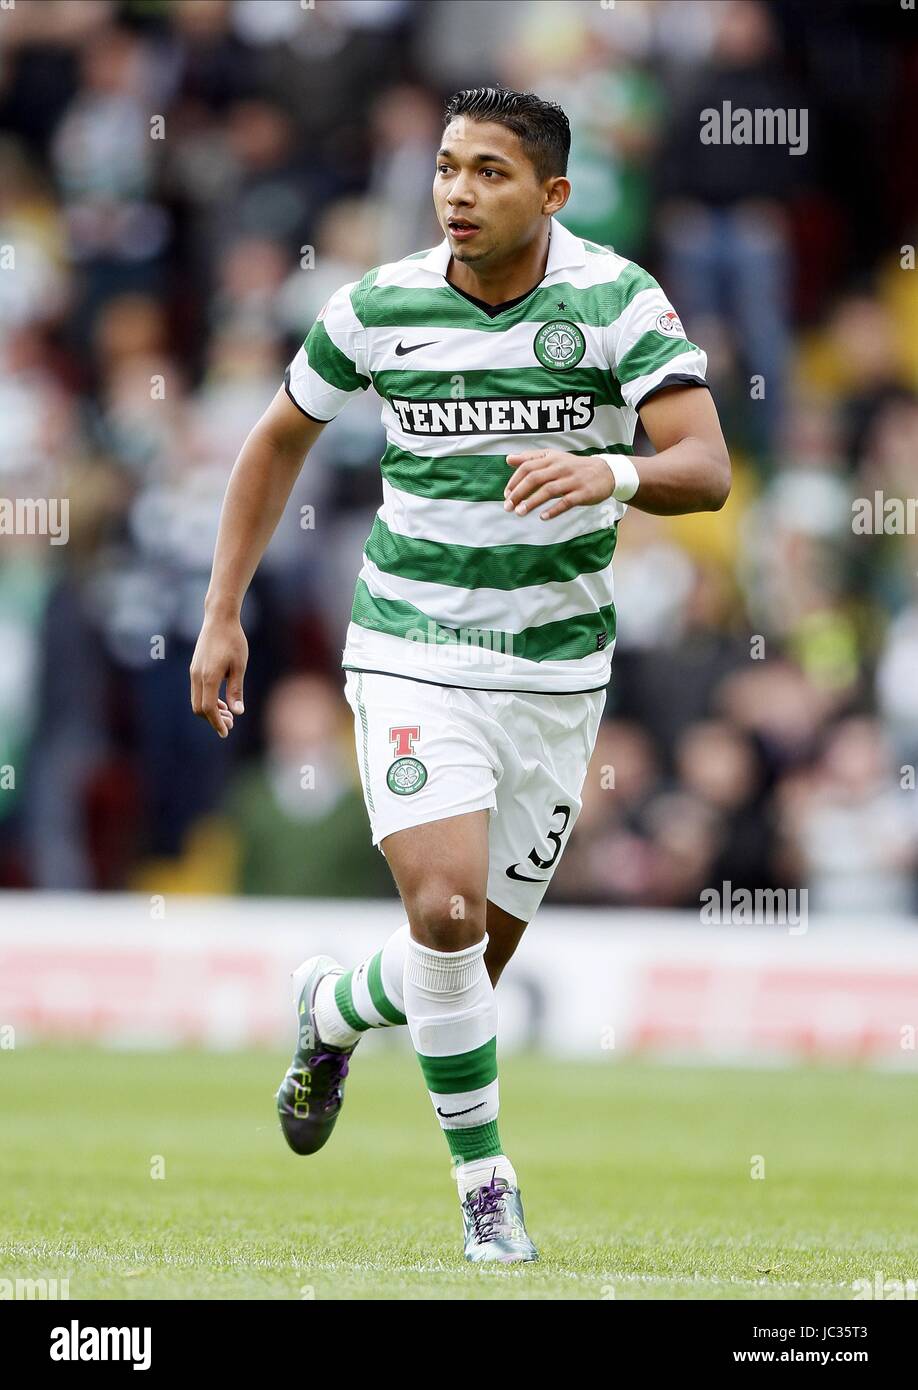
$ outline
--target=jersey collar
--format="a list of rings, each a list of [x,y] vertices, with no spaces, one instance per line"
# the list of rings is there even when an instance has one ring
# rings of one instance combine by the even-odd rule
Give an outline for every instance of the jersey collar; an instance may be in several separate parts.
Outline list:
[[[582,241],[553,217],[550,220],[550,243],[544,279],[548,279],[556,271],[585,265],[587,252]],[[419,267],[441,277],[445,277],[451,257],[451,252],[448,238],[444,237],[443,241],[427,253],[418,263]]]

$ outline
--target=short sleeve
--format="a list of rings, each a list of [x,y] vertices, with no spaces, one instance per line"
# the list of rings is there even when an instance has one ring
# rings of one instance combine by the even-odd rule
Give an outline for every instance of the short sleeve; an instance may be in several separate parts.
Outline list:
[[[633,266],[634,274],[622,289],[626,299],[618,316],[609,327],[608,336],[610,364],[626,403],[636,410],[654,393],[667,386],[682,384],[706,386],[707,358],[705,352],[688,340],[678,315],[658,283],[648,274]]]
[[[350,398],[367,389],[371,383],[365,372],[365,329],[354,308],[352,293],[359,282],[354,282],[340,288],[332,295],[318,315],[302,346],[286,369],[284,383],[288,396],[301,411],[317,421],[327,422],[334,418]]]

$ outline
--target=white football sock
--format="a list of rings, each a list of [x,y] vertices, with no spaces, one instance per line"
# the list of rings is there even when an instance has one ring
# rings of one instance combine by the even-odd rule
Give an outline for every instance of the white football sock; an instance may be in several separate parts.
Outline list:
[[[383,947],[352,970],[330,973],[321,980],[316,992],[314,1009],[320,1039],[334,1047],[351,1047],[367,1029],[405,1025],[403,986],[404,965],[410,936],[409,924],[405,922],[386,942]]]
[[[478,1159],[467,1163],[457,1164],[455,1169],[460,1201],[470,1192],[480,1187],[489,1185],[493,1176],[505,1179],[513,1188],[518,1186],[516,1173],[509,1159],[504,1154],[488,1158]]]
[[[473,1162],[503,1158],[497,1124],[499,1101],[496,1050],[497,1009],[494,991],[483,961],[489,937],[485,935],[482,941],[457,952],[437,951],[409,938],[405,967],[404,997],[409,1029],[433,1105],[455,1161],[464,1167]]]

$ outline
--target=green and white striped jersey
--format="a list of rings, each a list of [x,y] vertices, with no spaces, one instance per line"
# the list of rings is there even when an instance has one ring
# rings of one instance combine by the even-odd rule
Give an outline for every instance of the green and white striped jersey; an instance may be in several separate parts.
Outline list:
[[[334,419],[350,397],[373,386],[381,398],[387,446],[381,461],[383,499],[364,550],[342,662],[346,669],[363,669],[476,688],[565,693],[601,688],[608,682],[615,635],[612,558],[624,503],[575,507],[551,520],[504,511],[504,488],[512,473],[506,456],[526,449],[557,448],[584,457],[600,452],[632,454],[638,406],[660,387],[680,382],[704,384],[706,354],[685,338],[679,319],[656,281],[636,264],[571,233],[553,218],[545,277],[532,291],[494,315],[448,283],[449,242],[377,268],[333,293],[286,372],[286,390],[297,407],[318,420]]]

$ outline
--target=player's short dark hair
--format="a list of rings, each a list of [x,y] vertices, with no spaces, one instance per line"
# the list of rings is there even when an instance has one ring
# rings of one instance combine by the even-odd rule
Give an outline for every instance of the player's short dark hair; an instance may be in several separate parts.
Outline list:
[[[445,109],[444,126],[462,114],[478,121],[492,121],[505,126],[518,136],[525,153],[534,166],[539,180],[566,175],[571,141],[570,123],[567,116],[558,103],[545,100],[530,91],[525,93],[498,87],[483,87],[459,91],[450,98]]]

